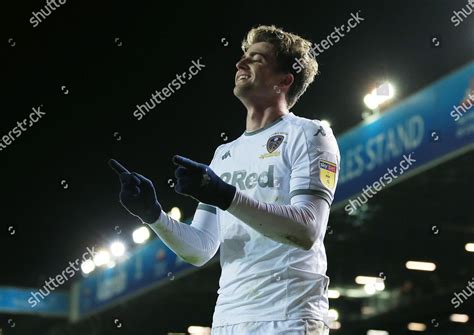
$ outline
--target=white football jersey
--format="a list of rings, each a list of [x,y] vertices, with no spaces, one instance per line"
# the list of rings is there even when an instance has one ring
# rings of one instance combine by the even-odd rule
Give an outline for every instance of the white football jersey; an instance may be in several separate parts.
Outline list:
[[[320,222],[325,226],[313,247],[308,251],[272,240],[253,229],[228,212],[199,202],[198,209],[216,213],[220,242],[220,263],[222,271],[219,283],[218,297],[213,318],[213,327],[251,321],[269,321],[305,318],[326,320],[328,307],[327,291],[330,279],[326,276],[327,262],[323,241],[327,222]],[[291,112],[282,116],[264,128],[251,132],[246,131],[234,141],[220,145],[216,150],[210,166],[214,172],[226,182],[236,186],[239,190],[255,200],[271,203],[289,205],[293,196],[301,194],[313,194],[325,199],[331,206],[337,183],[340,165],[340,154],[336,140],[331,129],[316,121],[297,116]]]

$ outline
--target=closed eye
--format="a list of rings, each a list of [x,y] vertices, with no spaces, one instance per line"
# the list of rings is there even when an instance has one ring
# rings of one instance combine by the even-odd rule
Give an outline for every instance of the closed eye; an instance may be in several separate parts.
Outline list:
[[[262,62],[266,59],[265,58],[261,53],[253,52],[248,56],[252,57],[252,60],[257,62],[264,63]],[[240,59],[241,62],[245,57],[245,55],[242,55],[242,57]]]

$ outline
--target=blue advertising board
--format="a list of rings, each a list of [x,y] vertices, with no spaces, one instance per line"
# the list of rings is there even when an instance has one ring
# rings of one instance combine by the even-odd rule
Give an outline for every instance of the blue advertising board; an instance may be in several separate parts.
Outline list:
[[[69,306],[70,302],[69,297],[69,292],[57,291],[51,292],[43,298],[34,299],[33,296],[36,292],[36,297],[41,296],[37,293],[37,289],[22,289],[10,287],[0,287],[0,313],[6,313],[37,314],[45,316],[58,316],[67,317],[69,314]]]
[[[115,266],[111,268],[101,269],[92,273],[86,278],[74,284],[72,293],[73,299],[73,303],[71,313],[71,319],[76,320],[107,307],[133,295],[141,293],[145,290],[172,281],[178,276],[186,272],[185,269],[195,270],[195,267],[185,262],[174,254],[160,239],[154,239],[134,251],[127,259],[119,261]]]
[[[469,94],[474,97],[474,62],[438,81],[414,95],[382,114],[376,119],[362,124],[339,137],[338,142],[341,154],[341,168],[334,203],[339,205],[349,198],[362,192],[363,188],[378,180],[387,173],[387,169],[398,165],[400,161],[411,154],[411,158],[416,161],[397,181],[411,175],[429,165],[435,164],[450,156],[472,149],[474,141],[474,113],[470,112],[469,106],[474,104],[474,100],[469,100]],[[462,107],[462,102],[467,108]]]

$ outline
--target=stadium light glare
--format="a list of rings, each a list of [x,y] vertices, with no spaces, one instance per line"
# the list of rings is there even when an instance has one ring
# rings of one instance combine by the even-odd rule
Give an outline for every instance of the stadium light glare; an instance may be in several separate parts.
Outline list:
[[[150,232],[148,228],[145,226],[143,226],[133,231],[132,236],[134,242],[138,244],[141,244],[148,240],[150,236]]]
[[[110,254],[107,250],[103,249],[101,250],[99,250],[95,256],[94,259],[95,266],[101,266],[106,264],[109,263],[110,259]]]
[[[337,310],[335,309],[329,309],[327,314],[328,318],[329,319],[333,321],[334,321],[338,320],[339,316],[339,314]]]
[[[328,298],[331,299],[336,299],[340,297],[340,292],[338,290],[330,289],[328,291]]]
[[[341,292],[341,295],[348,298],[358,298],[356,299],[370,297],[371,295],[366,292],[364,288],[365,285],[357,288],[348,288]],[[385,297],[389,296],[390,294],[386,292],[380,292],[377,294],[382,294],[382,296],[385,300]]]
[[[379,105],[377,100],[372,94],[369,94],[365,95],[363,100],[366,106],[371,110],[372,110],[376,109]]]
[[[474,252],[474,243],[467,243],[465,246],[465,250],[468,252]]]
[[[433,271],[436,269],[436,265],[434,263],[430,262],[409,261],[408,261],[406,263],[406,268],[410,270],[425,271]]]
[[[181,210],[177,207],[173,207],[168,214],[170,216],[174,219],[178,221],[181,219],[182,215],[182,214]]]
[[[360,285],[371,284],[383,283],[383,281],[382,279],[378,277],[362,276],[358,276],[355,278],[355,282]]]
[[[388,82],[384,82],[371,91],[371,92],[364,97],[364,102],[367,107],[372,110],[377,109],[381,105],[387,101],[392,99],[395,95],[395,89],[392,84]]]
[[[333,329],[335,329],[336,330],[341,328],[341,323],[338,321],[333,321],[330,323],[330,327],[328,328]]]
[[[110,249],[113,256],[118,257],[119,257],[125,254],[125,250],[126,250],[125,244],[119,241],[116,241],[111,244]]]
[[[392,99],[395,95],[395,91],[394,87],[391,83],[387,82],[385,82],[380,85],[371,91],[371,94],[378,98],[381,104],[387,100]]]
[[[389,332],[382,330],[372,330],[372,329],[367,331],[367,335],[389,335]]]
[[[81,269],[84,274],[87,274],[91,272],[95,269],[95,265],[93,261],[89,259],[89,260],[84,261],[81,265]]]
[[[408,330],[413,331],[425,331],[426,329],[426,325],[422,323],[412,322],[410,322],[407,326]]]
[[[372,295],[376,293],[377,289],[376,291],[375,284],[368,283],[364,285],[364,289],[365,291],[368,295]]]
[[[451,315],[450,316],[450,321],[455,322],[461,323],[465,323],[469,321],[469,316],[465,314],[453,314]]]
[[[210,335],[211,333],[211,328],[209,327],[193,326],[189,326],[187,330],[188,333],[194,335]]]
[[[378,291],[383,291],[385,289],[385,285],[383,281],[381,282],[376,282],[374,285],[375,289]]]
[[[330,128],[331,126],[330,122],[326,120],[321,120],[320,122],[323,127],[325,127]]]

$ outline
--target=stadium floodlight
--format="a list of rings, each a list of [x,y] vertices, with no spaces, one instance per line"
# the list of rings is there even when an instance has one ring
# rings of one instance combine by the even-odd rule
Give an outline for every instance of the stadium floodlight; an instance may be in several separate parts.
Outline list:
[[[173,207],[168,214],[169,216],[178,221],[181,219],[182,215],[181,210],[177,207]]]
[[[372,295],[376,293],[377,289],[376,291],[375,284],[368,283],[364,285],[364,289],[365,291],[368,295]]]
[[[367,107],[372,110],[377,109],[381,105],[395,96],[395,90],[392,84],[388,82],[384,82],[379,85],[368,94],[364,98],[364,102]]]
[[[110,254],[107,250],[103,249],[98,251],[94,258],[94,262],[97,267],[100,266],[104,265],[109,263],[110,259]]]
[[[422,323],[412,322],[407,325],[408,330],[413,331],[425,331],[426,329],[426,325]]]
[[[362,276],[358,276],[354,279],[356,283],[361,285],[370,284],[375,284],[383,282],[383,280],[382,279],[378,277]]]
[[[116,241],[111,244],[110,249],[113,256],[118,257],[124,255],[126,249],[125,244],[119,241]]]
[[[335,309],[329,309],[327,314],[328,318],[329,319],[333,321],[334,321],[338,320],[339,316],[339,314],[337,310]]]
[[[461,323],[465,323],[469,321],[469,316],[465,314],[451,314],[450,317],[450,321],[455,322]]]
[[[336,299],[340,297],[340,292],[338,290],[330,289],[328,291],[328,298],[331,299]]]
[[[367,331],[367,335],[389,335],[389,332],[382,330],[372,330],[372,329]]]
[[[341,323],[338,321],[332,321],[329,326],[331,326],[328,328],[336,330],[341,328]]]
[[[409,261],[408,261],[406,263],[406,268],[411,270],[426,271],[433,271],[436,269],[436,265],[434,263],[430,262]]]
[[[189,334],[196,335],[210,335],[211,333],[211,328],[209,327],[193,326],[189,326],[187,331]]]
[[[369,93],[370,94],[365,95],[363,100],[366,106],[371,110],[372,110],[376,109],[379,105],[377,100],[373,95]]]
[[[324,127],[330,128],[331,126],[330,122],[326,120],[322,120],[321,119],[320,124]]]
[[[465,246],[465,250],[468,252],[474,252],[474,243],[467,243]]]
[[[133,231],[132,235],[134,243],[141,244],[145,242],[145,241],[149,239],[150,235],[150,231],[149,230],[146,226],[143,226]]]
[[[90,260],[85,260],[81,265],[81,269],[84,274],[87,274],[91,272],[95,269],[95,265],[93,261],[89,259]]]
[[[368,296],[364,289],[362,288],[349,288],[344,291],[344,296],[348,297],[349,298],[365,298]]]

